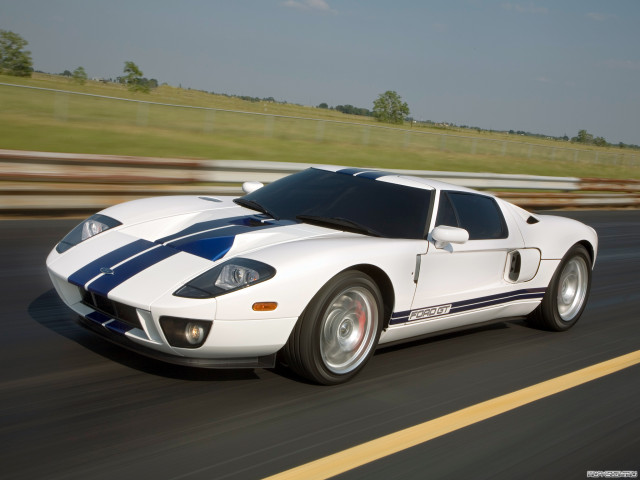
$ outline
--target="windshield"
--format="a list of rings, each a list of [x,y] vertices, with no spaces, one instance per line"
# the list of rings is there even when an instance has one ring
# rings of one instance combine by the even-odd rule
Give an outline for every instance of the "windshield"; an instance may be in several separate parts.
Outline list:
[[[334,219],[332,228],[341,229],[339,223],[359,225],[384,237],[393,238],[424,239],[432,191],[424,189],[409,187],[344,173],[327,171],[311,168],[278,180],[243,197],[241,204],[249,206],[248,201],[256,204],[276,218],[297,221],[307,221],[318,224],[320,219]],[[331,222],[326,222],[322,225],[331,226]]]

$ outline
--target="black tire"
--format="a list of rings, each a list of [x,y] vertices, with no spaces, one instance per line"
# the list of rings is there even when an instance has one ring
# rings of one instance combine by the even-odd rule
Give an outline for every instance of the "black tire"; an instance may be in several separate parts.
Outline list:
[[[327,385],[333,385],[343,383],[349,380],[362,370],[374,351],[382,329],[384,311],[381,293],[375,282],[367,275],[358,271],[346,271],[339,274],[326,284],[314,297],[298,320],[282,352],[286,365],[296,373],[316,383]]]
[[[531,325],[545,330],[556,331],[565,331],[571,328],[579,319],[585,309],[591,286],[591,257],[585,248],[580,244],[576,244],[566,253],[553,276],[541,303],[528,317],[528,321]]]

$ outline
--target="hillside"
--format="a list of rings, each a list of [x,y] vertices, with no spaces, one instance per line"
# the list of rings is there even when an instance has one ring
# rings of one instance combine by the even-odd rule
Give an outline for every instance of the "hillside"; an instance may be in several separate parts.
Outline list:
[[[28,150],[169,157],[264,160],[322,163],[405,169],[469,171],[591,177],[640,178],[640,151],[608,147],[586,147],[566,142],[449,127],[439,128],[407,124],[399,126],[384,125],[369,117],[350,115],[327,109],[264,101],[254,102],[232,97],[163,85],[148,94],[129,92],[123,85],[91,81],[79,86],[70,79],[56,75],[34,74],[33,78],[0,76],[0,82],[48,89],[72,91],[102,97],[96,97],[0,85],[0,148]]]

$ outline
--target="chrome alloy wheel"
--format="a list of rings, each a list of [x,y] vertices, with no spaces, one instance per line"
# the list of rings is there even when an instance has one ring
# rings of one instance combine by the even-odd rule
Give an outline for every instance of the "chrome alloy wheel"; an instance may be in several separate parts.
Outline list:
[[[375,341],[379,318],[377,303],[373,295],[368,289],[361,287],[350,287],[335,296],[329,305],[322,320],[320,342],[320,348],[322,359],[328,370],[335,374],[345,374],[357,368],[367,357]]]
[[[569,322],[579,313],[585,300],[589,282],[588,267],[585,260],[580,256],[575,256],[565,265],[560,275],[558,286],[557,299],[557,303],[558,313],[564,322]]]

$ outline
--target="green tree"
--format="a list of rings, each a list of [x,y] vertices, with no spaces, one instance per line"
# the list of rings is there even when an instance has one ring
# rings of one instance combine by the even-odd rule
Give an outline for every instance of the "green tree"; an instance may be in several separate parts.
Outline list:
[[[402,123],[404,118],[409,114],[409,108],[406,102],[402,102],[400,95],[394,91],[387,91],[379,96],[374,102],[373,116],[382,122],[398,124]]]
[[[575,141],[579,143],[590,144],[593,142],[593,135],[588,133],[587,130],[583,129],[579,131],[577,137],[575,137]]]
[[[74,70],[72,75],[74,82],[75,82],[82,85],[86,83],[88,77],[86,72],[82,66],[80,66]]]
[[[22,49],[29,43],[19,35],[13,32],[6,30],[0,30],[0,73],[16,76],[26,77],[30,77],[32,73],[32,65],[31,52]]]
[[[148,93],[150,90],[148,82],[144,81],[143,77],[143,73],[140,69],[134,62],[130,61],[125,61],[124,74],[125,72],[124,82],[128,87],[130,91]]]

